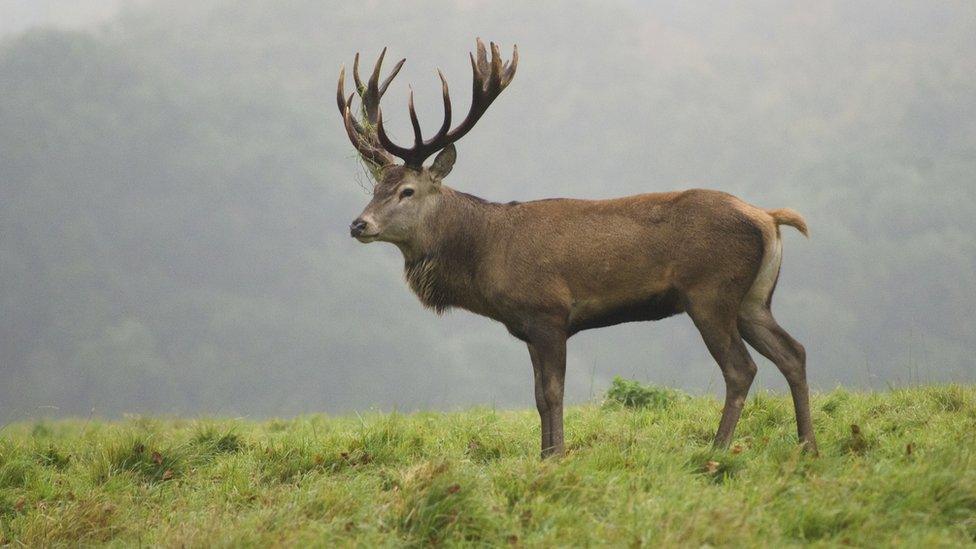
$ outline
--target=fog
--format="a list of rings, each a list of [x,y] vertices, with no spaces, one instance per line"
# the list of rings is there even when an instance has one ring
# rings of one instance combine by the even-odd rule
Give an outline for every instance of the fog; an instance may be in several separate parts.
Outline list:
[[[337,71],[360,51],[368,66],[384,45],[408,62],[384,99],[385,120],[399,138],[409,135],[406,86],[412,84],[428,135],[441,121],[437,66],[453,85],[456,111],[466,110],[470,71],[467,55],[478,36],[521,50],[516,79],[458,147],[458,161],[446,184],[489,200],[506,201],[561,196],[598,198],[697,187],[725,190],[761,207],[793,207],[807,217],[812,238],[784,229],[784,263],[773,306],[779,322],[807,347],[810,384],[817,390],[976,381],[976,5],[966,2],[752,2],[748,3],[427,1],[410,3],[228,0],[101,2],[2,0],[0,11],[0,422],[73,415],[115,417],[127,413],[266,417],[302,413],[533,406],[531,367],[524,346],[497,324],[458,310],[439,317],[423,308],[403,282],[401,253],[387,243],[361,244],[348,237],[348,225],[368,201],[368,181],[345,135],[334,99]],[[566,392],[571,403],[597,398],[615,374],[699,393],[721,391],[721,377],[687,316],[584,332],[570,340]],[[753,390],[782,390],[786,386],[776,368],[753,352],[761,371]]]
[[[0,34],[13,33],[39,26],[54,26],[62,28],[83,28],[108,22],[127,6],[136,6],[147,3],[147,0],[86,0],[82,3],[62,0],[0,0]]]

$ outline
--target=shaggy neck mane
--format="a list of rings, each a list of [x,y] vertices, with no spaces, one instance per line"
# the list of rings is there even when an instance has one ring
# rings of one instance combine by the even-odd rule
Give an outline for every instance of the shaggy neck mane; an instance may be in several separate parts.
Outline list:
[[[405,264],[405,277],[411,289],[417,296],[425,307],[432,309],[439,314],[454,305],[445,284],[440,281],[441,275],[438,268],[437,257],[432,255],[424,255],[417,259],[406,259]]]
[[[441,203],[427,222],[424,232],[426,236],[415,249],[408,250],[401,247],[405,260],[405,277],[411,289],[418,297],[424,306],[440,314],[452,307],[461,307],[476,311],[484,302],[475,283],[476,272],[480,262],[477,257],[481,253],[483,228],[487,222],[489,211],[498,205],[468,194],[444,187]]]

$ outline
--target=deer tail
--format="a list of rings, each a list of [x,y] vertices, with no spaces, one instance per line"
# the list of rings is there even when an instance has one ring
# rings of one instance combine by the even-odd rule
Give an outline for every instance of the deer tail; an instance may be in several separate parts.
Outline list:
[[[809,237],[808,227],[804,219],[801,214],[794,210],[789,208],[780,208],[782,209],[767,210],[767,212],[773,219],[777,226],[782,225],[787,225],[795,228],[805,236]]]

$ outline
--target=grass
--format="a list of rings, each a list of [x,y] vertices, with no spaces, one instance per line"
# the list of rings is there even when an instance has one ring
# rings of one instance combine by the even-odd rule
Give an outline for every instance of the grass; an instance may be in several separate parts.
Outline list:
[[[7,426],[0,434],[0,544],[39,546],[65,545],[262,546],[270,545],[367,546],[477,545],[481,546],[654,545],[725,546],[856,545],[955,546],[976,543],[976,386],[937,386],[872,393],[832,392],[814,397],[814,417],[822,452],[817,459],[800,453],[795,443],[792,407],[787,397],[759,394],[749,400],[730,451],[714,451],[708,446],[721,409],[718,401],[619,381],[610,390],[606,403],[572,407],[566,412],[567,456],[543,462],[538,459],[538,421],[534,411],[474,410],[454,413],[380,414],[352,418],[316,416],[266,421],[133,418],[112,422],[72,420]]]

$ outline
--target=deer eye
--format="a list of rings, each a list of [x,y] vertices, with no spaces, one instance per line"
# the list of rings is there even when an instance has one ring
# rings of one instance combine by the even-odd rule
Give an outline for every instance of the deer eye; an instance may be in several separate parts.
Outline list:
[[[404,188],[400,193],[399,198],[402,199],[407,198],[413,195],[415,191],[411,188]]]

